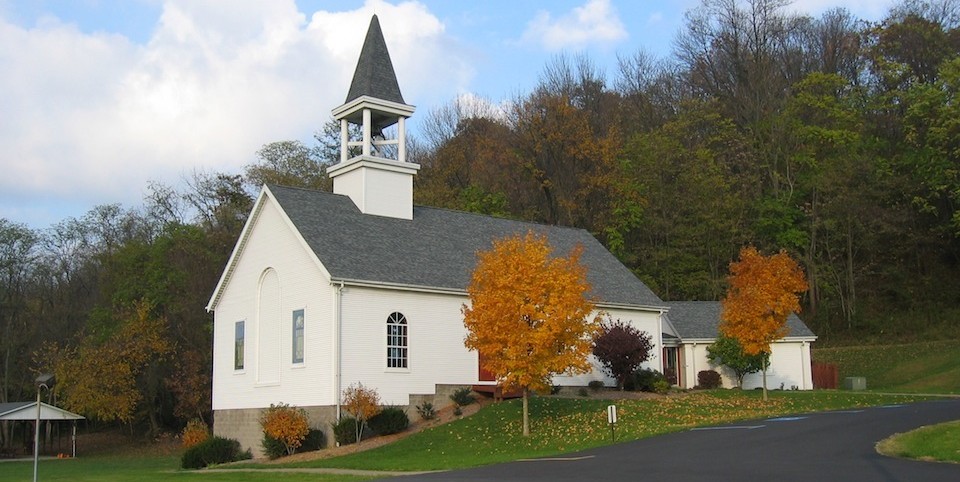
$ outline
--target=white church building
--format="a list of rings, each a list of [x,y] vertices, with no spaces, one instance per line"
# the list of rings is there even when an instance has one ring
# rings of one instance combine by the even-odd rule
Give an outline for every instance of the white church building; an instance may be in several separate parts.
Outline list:
[[[491,249],[493,240],[532,231],[544,235],[557,253],[564,255],[579,244],[598,309],[651,335],[656,349],[645,366],[659,370],[685,365],[680,336],[665,315],[669,307],[585,230],[516,221],[413,204],[413,180],[420,166],[405,160],[405,121],[415,110],[402,97],[376,15],[371,22],[345,103],[332,112],[341,125],[341,159],[327,171],[333,181],[333,193],[270,185],[262,189],[206,309],[214,313],[213,389],[214,433],[235,439],[258,454],[262,435],[258,420],[262,409],[281,402],[307,409],[312,426],[330,431],[330,423],[338,419],[342,390],[358,382],[376,389],[384,404],[412,406],[427,400],[442,406],[453,388],[495,384],[493,377],[481,370],[477,354],[464,348],[465,331],[461,310],[478,251]],[[598,370],[588,375],[555,378],[555,384],[583,386],[593,379],[615,383]],[[362,126],[362,140],[352,141],[348,135],[348,124]],[[380,132],[396,124],[396,139],[383,139]],[[670,339],[673,350],[664,348],[664,338]]]

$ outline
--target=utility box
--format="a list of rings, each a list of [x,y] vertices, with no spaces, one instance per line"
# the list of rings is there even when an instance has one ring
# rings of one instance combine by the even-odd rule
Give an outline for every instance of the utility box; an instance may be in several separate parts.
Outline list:
[[[866,381],[865,377],[845,377],[843,385],[844,389],[857,391],[862,390],[866,390]]]

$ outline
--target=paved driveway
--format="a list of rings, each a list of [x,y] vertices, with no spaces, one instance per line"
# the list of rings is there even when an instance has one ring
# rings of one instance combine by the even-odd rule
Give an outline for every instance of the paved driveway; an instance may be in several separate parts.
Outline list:
[[[508,463],[466,470],[409,476],[393,480],[412,481],[580,481],[589,480],[704,481],[960,481],[960,464],[927,463],[883,457],[874,451],[875,443],[892,434],[931,424],[960,419],[960,398],[909,404],[830,412],[752,421],[705,429],[696,429],[567,455],[562,458]]]

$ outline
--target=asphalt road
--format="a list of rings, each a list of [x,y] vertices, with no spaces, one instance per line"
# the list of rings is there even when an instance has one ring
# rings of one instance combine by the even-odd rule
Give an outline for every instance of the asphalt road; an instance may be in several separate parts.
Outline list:
[[[593,480],[616,481],[740,481],[960,481],[960,464],[929,463],[890,458],[875,453],[874,444],[895,433],[908,431],[921,426],[960,419],[960,398],[911,404],[838,411],[759,420],[665,435],[566,455],[561,458],[522,461],[464,470],[401,477],[402,481],[576,481]]]

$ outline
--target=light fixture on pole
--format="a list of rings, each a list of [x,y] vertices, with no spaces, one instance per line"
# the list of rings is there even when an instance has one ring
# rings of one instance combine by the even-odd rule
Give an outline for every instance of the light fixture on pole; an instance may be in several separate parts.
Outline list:
[[[42,374],[36,378],[37,390],[37,414],[35,428],[34,451],[34,460],[33,481],[37,482],[38,470],[39,442],[40,430],[41,408],[41,389],[46,389],[49,391],[53,386],[55,382],[55,377],[51,374]]]

